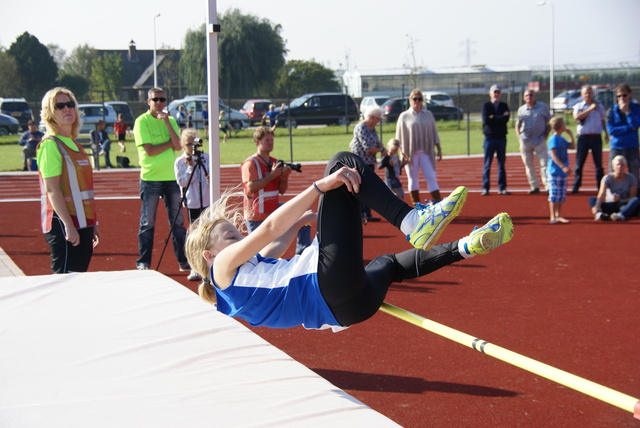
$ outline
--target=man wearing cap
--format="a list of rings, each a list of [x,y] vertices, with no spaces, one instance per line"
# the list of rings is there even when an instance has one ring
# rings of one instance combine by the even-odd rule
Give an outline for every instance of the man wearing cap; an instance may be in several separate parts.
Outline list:
[[[534,155],[537,159],[540,167],[540,177],[545,190],[547,186],[546,174],[548,158],[546,140],[550,130],[549,121],[551,117],[550,111],[548,105],[540,101],[537,101],[535,92],[531,89],[527,89],[524,94],[524,98],[525,104],[518,109],[515,128],[515,132],[520,142],[520,150],[530,188],[529,194],[535,194],[540,193],[540,187],[534,164]]]
[[[482,196],[489,195],[490,185],[490,173],[492,161],[495,153],[498,164],[498,194],[503,195],[508,195],[505,165],[506,155],[506,144],[507,126],[510,116],[510,111],[508,105],[500,100],[502,91],[500,86],[495,84],[491,86],[489,93],[490,100],[483,104],[482,109],[483,133],[485,137],[483,142],[484,156],[483,185]]]

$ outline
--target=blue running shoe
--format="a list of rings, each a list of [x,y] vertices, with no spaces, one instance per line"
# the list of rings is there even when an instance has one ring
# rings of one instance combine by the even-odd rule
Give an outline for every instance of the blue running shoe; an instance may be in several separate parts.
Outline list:
[[[454,190],[449,196],[438,203],[426,206],[418,203],[416,207],[420,215],[420,219],[417,226],[411,234],[407,235],[407,239],[414,247],[427,251],[434,245],[448,224],[459,214],[466,199],[467,193],[467,189],[461,186]]]
[[[509,242],[512,238],[514,233],[512,221],[510,217],[507,213],[501,213],[492,218],[484,227],[474,229],[471,234],[467,237],[464,247],[466,252],[473,255],[486,254],[503,244]]]

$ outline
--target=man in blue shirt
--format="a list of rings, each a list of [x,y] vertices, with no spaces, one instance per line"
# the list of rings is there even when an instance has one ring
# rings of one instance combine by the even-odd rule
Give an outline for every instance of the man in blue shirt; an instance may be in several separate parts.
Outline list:
[[[484,154],[483,187],[482,195],[489,195],[490,183],[490,173],[492,160],[495,152],[498,163],[498,194],[504,195],[508,195],[505,165],[506,160],[507,126],[510,116],[510,111],[507,104],[500,101],[501,95],[501,87],[495,84],[491,86],[489,93],[490,100],[484,103],[482,108],[483,133],[485,136],[483,144]]]
[[[42,139],[44,134],[38,130],[36,124],[33,120],[29,120],[28,125],[28,130],[23,133],[20,138],[18,144],[24,147],[21,154],[23,166],[23,171],[31,170],[32,161],[36,158],[36,148]]]
[[[618,103],[611,108],[608,114],[607,129],[611,138],[610,160],[614,158],[618,155],[624,156],[627,161],[629,172],[638,180],[640,164],[639,143],[638,129],[640,128],[640,105],[632,101],[631,96],[631,89],[628,84],[624,83],[616,87],[616,95]],[[613,170],[610,165],[610,172]]]

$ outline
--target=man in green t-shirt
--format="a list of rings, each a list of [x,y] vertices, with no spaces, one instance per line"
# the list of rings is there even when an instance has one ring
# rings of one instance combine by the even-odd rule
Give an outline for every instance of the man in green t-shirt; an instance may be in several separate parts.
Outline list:
[[[184,247],[186,232],[181,205],[181,193],[174,174],[175,151],[181,151],[181,147],[178,127],[175,119],[163,111],[167,101],[164,90],[159,88],[151,88],[148,93],[148,100],[149,110],[136,119],[134,127],[134,134],[136,146],[138,150],[141,170],[140,175],[140,197],[142,202],[140,224],[138,235],[139,247],[139,257],[136,262],[137,269],[145,270],[150,268],[153,248],[156,213],[160,196],[164,201],[170,224],[175,219],[172,231],[172,240],[175,254],[181,271],[191,271],[184,252]]]

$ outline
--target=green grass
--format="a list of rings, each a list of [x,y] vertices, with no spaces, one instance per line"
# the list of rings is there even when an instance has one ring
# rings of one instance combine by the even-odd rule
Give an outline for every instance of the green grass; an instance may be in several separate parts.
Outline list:
[[[338,151],[349,150],[349,144],[352,138],[353,126],[349,126],[348,131],[339,125],[317,128],[292,129],[292,146],[287,129],[275,129],[275,146],[272,156],[290,162],[292,150],[294,162],[315,161],[327,160]],[[479,154],[483,151],[482,147],[483,139],[480,122],[470,122],[468,134],[466,122],[452,122],[438,121],[437,126],[442,145],[444,156],[453,155]],[[255,145],[252,139],[253,130],[248,129],[227,137],[227,144],[220,144],[221,164],[239,164],[255,151]],[[21,170],[20,154],[22,149],[17,143],[19,135],[0,136],[0,171],[16,171]],[[126,156],[130,159],[131,166],[139,166],[138,156],[132,136],[128,136]],[[395,124],[384,124],[381,136],[379,126],[377,131],[384,144],[395,135]],[[518,147],[513,130],[513,121],[509,126],[508,145],[506,149],[510,152],[518,152]],[[115,157],[120,154],[118,144],[113,140],[110,160],[115,164]],[[575,124],[572,117],[565,115],[568,124],[573,130]],[[205,140],[205,152],[208,144]],[[104,165],[103,158],[100,165]]]

